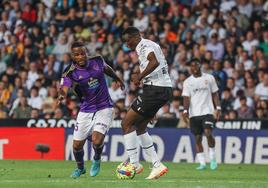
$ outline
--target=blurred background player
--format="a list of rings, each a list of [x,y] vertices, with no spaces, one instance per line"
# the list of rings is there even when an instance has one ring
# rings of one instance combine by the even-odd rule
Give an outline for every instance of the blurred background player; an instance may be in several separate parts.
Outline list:
[[[104,74],[109,76],[118,81],[123,90],[124,85],[120,78],[116,75],[112,68],[105,63],[101,56],[88,57],[86,48],[82,42],[74,42],[71,46],[71,55],[73,62],[71,65],[66,68],[62,76],[59,101],[62,101],[67,95],[68,89],[72,87],[74,92],[80,100],[80,110],[77,117],[77,124],[75,127],[73,135],[73,153],[78,167],[72,172],[71,177],[76,178],[85,173],[84,160],[83,161],[84,153],[83,147],[87,138],[91,137],[91,139],[95,153],[90,170],[90,176],[95,176],[99,173],[100,169],[101,154],[103,149],[103,143],[105,135],[109,129],[113,116],[113,106],[106,83]]]
[[[188,122],[190,116],[190,127],[191,131],[195,136],[197,157],[201,165],[196,170],[202,170],[206,168],[205,155],[203,151],[202,140],[202,136],[204,132],[209,146],[210,164],[210,169],[215,170],[217,166],[215,155],[215,140],[212,134],[212,130],[214,126],[215,121],[213,116],[214,112],[217,120],[218,120],[221,114],[221,109],[220,102],[218,94],[218,87],[214,77],[212,75],[201,72],[200,66],[201,67],[200,63],[197,59],[193,59],[190,63],[190,68],[192,75],[185,80],[183,84],[183,94],[182,92],[184,106],[184,110],[183,115],[184,121]],[[214,111],[214,103],[216,107],[216,111]]]
[[[150,174],[146,179],[157,179],[168,171],[168,168],[161,163],[155,150],[152,139],[146,130],[147,125],[161,107],[171,99],[172,93],[172,84],[168,72],[167,62],[159,45],[152,41],[142,38],[139,31],[136,27],[128,27],[122,34],[122,38],[127,47],[137,52],[139,61],[140,73],[135,73],[131,75],[131,80],[136,85],[140,85],[141,81],[143,82],[143,93],[138,96],[122,121],[122,127],[124,134],[126,149],[131,162],[135,167],[138,174],[144,169],[139,162],[139,158],[137,150],[138,145],[135,138],[138,136],[141,145],[143,149],[150,157],[152,161],[153,168]]]

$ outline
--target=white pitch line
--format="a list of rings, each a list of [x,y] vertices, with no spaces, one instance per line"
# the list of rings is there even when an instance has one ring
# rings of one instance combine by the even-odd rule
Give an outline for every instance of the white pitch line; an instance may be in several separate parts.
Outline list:
[[[119,183],[119,182],[123,183],[136,182],[151,183],[155,182],[160,183],[181,183],[179,182],[186,183],[211,183],[216,184],[222,182],[233,184],[254,184],[259,183],[264,184],[268,184],[268,181],[263,180],[259,181],[254,181],[248,182],[232,180],[188,180],[178,179],[177,181],[173,180],[162,180],[164,179],[158,180],[114,180],[92,180],[91,178],[90,182],[95,183]],[[73,182],[81,180],[86,180],[81,178],[82,179],[72,179],[74,180],[68,179],[44,179],[38,180],[38,182],[45,183],[62,183],[69,182],[69,183],[73,181]],[[34,183],[33,181],[29,179],[24,179],[26,180],[1,180],[0,183],[27,183],[31,184]]]
[[[212,183],[218,183],[224,181],[222,182],[237,184],[252,183],[250,184],[254,183],[252,184],[257,183],[263,183],[268,184],[268,181],[263,180],[259,181],[253,181],[247,182],[235,180],[180,180],[178,181],[189,183],[200,183],[204,182],[209,183],[207,182]]]
[[[147,180],[143,179],[145,180],[89,180],[93,183],[108,183],[129,182],[149,182],[166,183],[176,183],[176,181],[174,180]],[[79,181],[79,179],[69,180],[51,179],[47,179],[49,180],[38,180],[38,182],[53,183],[71,182],[72,181]],[[6,183],[33,183],[33,181],[31,180],[1,180],[1,182]],[[85,179],[80,179],[83,180]]]

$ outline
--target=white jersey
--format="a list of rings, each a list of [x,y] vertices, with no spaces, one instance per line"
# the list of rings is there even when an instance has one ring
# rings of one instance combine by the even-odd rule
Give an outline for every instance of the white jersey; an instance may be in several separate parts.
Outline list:
[[[218,91],[218,87],[216,83],[215,79],[212,75],[204,73],[202,73],[201,77],[195,77],[192,75],[185,80],[183,84],[183,89],[182,96],[185,96],[190,97],[189,116],[189,117],[200,116],[214,113],[214,108],[212,96],[212,93]]]
[[[154,52],[155,56],[159,63],[159,66],[152,72],[143,79],[143,83],[149,85],[159,86],[164,87],[172,87],[172,83],[170,77],[168,73],[168,66],[166,60],[162,51],[159,45],[154,42],[150,40],[144,39],[142,38],[138,45],[136,47],[136,51],[139,59],[140,65],[140,72],[143,72],[149,63],[148,59],[147,58],[149,53]]]

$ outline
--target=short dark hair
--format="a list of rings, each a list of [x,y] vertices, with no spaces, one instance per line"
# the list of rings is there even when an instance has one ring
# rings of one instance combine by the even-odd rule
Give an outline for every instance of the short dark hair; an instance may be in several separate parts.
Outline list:
[[[130,36],[135,36],[140,34],[140,32],[138,28],[131,26],[129,27],[122,32],[122,36],[126,35],[127,34]]]
[[[201,63],[199,59],[198,58],[194,58],[189,61],[189,65],[191,65],[193,63],[200,65],[201,65]]]
[[[79,47],[84,47],[85,45],[83,42],[79,41],[74,41],[71,45],[71,49]]]

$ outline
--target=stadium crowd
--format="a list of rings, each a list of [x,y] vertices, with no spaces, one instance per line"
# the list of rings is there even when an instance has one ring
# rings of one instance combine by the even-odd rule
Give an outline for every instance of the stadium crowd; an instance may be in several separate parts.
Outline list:
[[[75,118],[79,110],[77,100],[71,93],[65,105],[57,106],[57,92],[62,72],[71,62],[70,51],[70,44],[75,40],[84,41],[87,45],[90,55],[102,55],[107,63],[112,66],[123,79],[127,86],[126,91],[122,91],[116,82],[108,79],[109,91],[115,107],[115,119],[121,119],[126,115],[126,110],[140,90],[130,82],[130,73],[137,68],[138,62],[137,55],[125,48],[120,39],[120,34],[124,28],[133,25],[139,29],[144,37],[158,42],[161,46],[168,62],[170,74],[173,82],[173,100],[158,112],[157,118],[180,118],[183,110],[181,93],[183,81],[189,76],[189,70],[188,61],[193,58],[199,58],[204,72],[213,74],[219,84],[223,115],[223,119],[248,118],[268,118],[268,1],[262,0],[146,0],[119,0],[115,1],[101,0],[1,0],[0,5],[0,50],[0,118]]]

